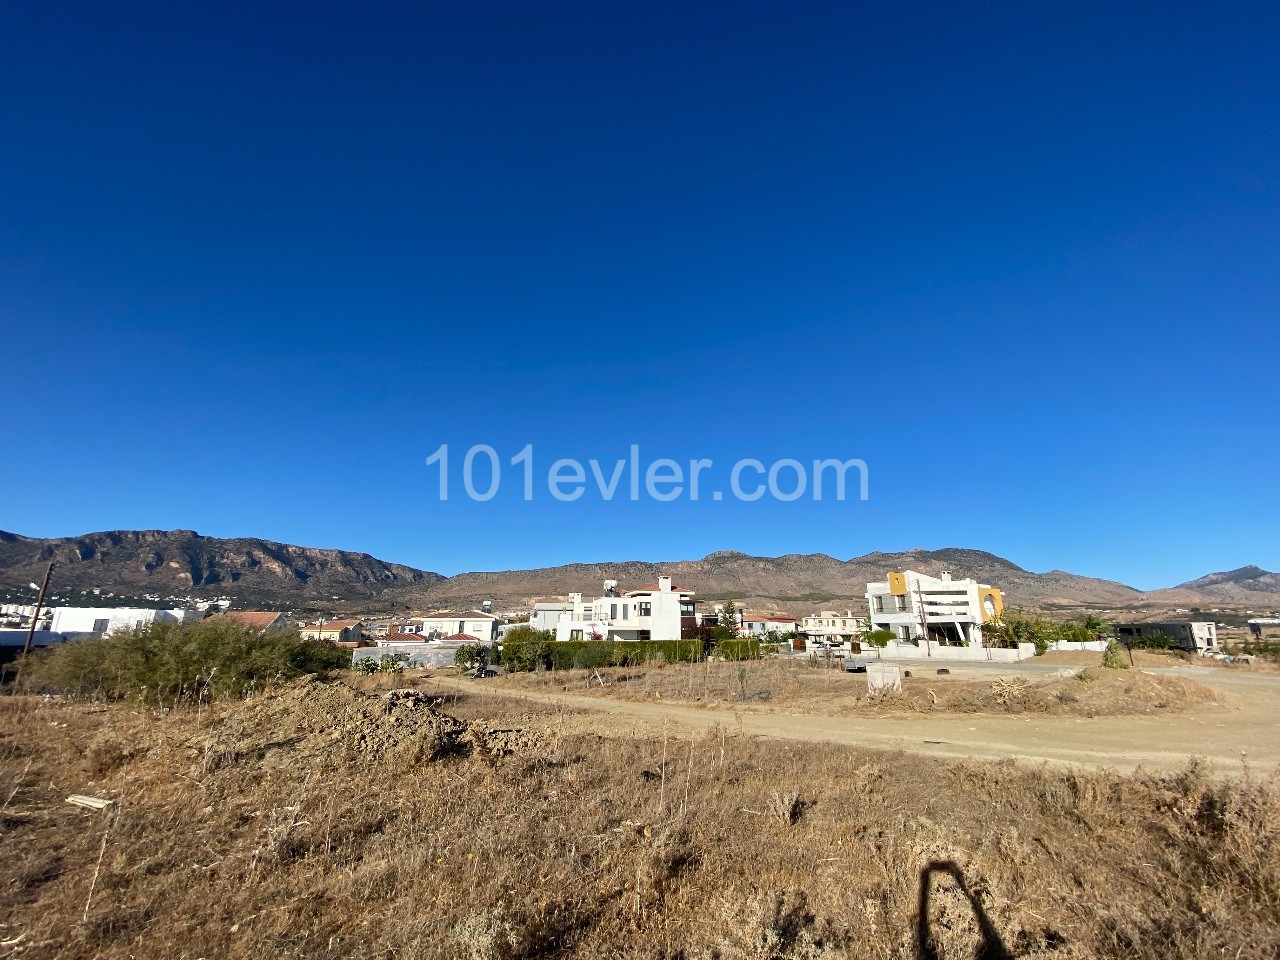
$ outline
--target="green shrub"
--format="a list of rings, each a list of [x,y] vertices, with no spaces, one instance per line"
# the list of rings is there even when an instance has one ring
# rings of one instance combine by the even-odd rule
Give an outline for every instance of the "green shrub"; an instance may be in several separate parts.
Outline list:
[[[485,668],[489,663],[489,648],[483,644],[464,644],[456,649],[454,662],[457,667],[466,670],[473,670]]]
[[[1126,652],[1120,644],[1113,640],[1108,645],[1102,656],[1102,667],[1116,669],[1129,669],[1129,664]]]
[[[754,639],[734,639],[730,640],[720,640],[715,643],[714,650],[715,654],[727,660],[734,661],[757,659],[761,656],[761,645],[759,641]]]
[[[553,669],[592,669],[611,666],[636,666],[657,661],[676,662],[692,662],[702,659],[703,645],[700,640],[682,640],[678,641],[571,641],[550,643],[547,652]]]
[[[379,663],[369,656],[361,659],[354,661],[353,668],[357,674],[366,676],[371,675],[377,672],[379,668]]]
[[[34,652],[22,668],[22,687],[29,691],[108,699],[139,699],[169,705],[200,700],[237,697],[303,675],[351,666],[351,651],[322,640],[305,640],[294,630],[258,634],[227,621],[207,620],[188,625],[158,622],[133,630],[120,631],[103,638],[89,637],[59,644]]]
[[[896,638],[895,634],[891,631],[886,629],[878,629],[859,635],[858,639],[860,643],[873,647],[880,651]]]
[[[377,668],[378,672],[385,673],[403,673],[404,669],[404,662],[400,657],[390,654],[385,654],[380,657]]]
[[[532,671],[540,667],[547,668],[551,666],[550,646],[554,643],[554,635],[549,631],[535,629],[529,626],[513,628],[502,641],[500,654],[502,664],[511,672]]]
[[[1132,649],[1171,650],[1177,647],[1177,640],[1167,635],[1159,634],[1133,636],[1127,640],[1127,645]]]

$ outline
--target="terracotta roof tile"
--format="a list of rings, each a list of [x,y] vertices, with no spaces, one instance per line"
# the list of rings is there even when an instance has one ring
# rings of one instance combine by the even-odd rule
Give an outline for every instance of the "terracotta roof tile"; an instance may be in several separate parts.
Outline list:
[[[213,615],[208,619],[224,620],[233,622],[247,629],[258,630],[264,630],[271,626],[282,615],[278,612],[266,611],[227,611]]]

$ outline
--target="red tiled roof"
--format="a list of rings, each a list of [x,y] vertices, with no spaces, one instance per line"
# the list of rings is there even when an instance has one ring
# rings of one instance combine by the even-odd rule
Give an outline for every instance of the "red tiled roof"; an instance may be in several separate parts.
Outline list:
[[[625,595],[630,596],[637,593],[654,593],[659,592],[661,588],[659,584],[655,583],[627,591]],[[684,593],[692,593],[693,591],[683,588],[673,586],[670,592],[679,594]]]
[[[233,622],[247,629],[256,630],[264,630],[271,626],[281,614],[277,612],[265,611],[227,611],[212,615],[209,619],[225,620]]]
[[[322,624],[310,625],[304,629],[311,630],[316,630],[326,632],[337,632],[359,625],[363,625],[363,622],[359,620],[346,620],[340,621],[336,620],[327,622]]]
[[[454,641],[468,643],[479,643],[479,638],[466,634],[452,634],[441,639],[444,641]]]

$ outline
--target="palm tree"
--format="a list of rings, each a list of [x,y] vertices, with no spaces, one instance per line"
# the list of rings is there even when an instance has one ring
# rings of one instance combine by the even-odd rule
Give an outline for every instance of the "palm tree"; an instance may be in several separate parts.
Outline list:
[[[1108,632],[1110,628],[1106,621],[1097,615],[1093,613],[1086,615],[1082,623],[1082,628],[1089,633],[1096,639],[1101,639],[1102,635]]]

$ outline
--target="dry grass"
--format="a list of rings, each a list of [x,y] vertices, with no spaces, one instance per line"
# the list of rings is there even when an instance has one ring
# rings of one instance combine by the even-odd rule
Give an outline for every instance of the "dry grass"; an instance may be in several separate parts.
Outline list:
[[[710,663],[512,674],[491,682],[501,687],[545,691],[559,691],[637,701],[649,700],[760,711],[843,716],[878,715],[906,712],[991,713],[1029,713],[1089,716],[1130,715],[1177,711],[1214,703],[1217,695],[1205,685],[1185,678],[1153,675],[1137,671],[1090,670],[1070,672],[1067,676],[994,676],[990,679],[965,679],[937,676],[931,668],[910,668],[915,676],[904,677],[902,695],[867,697],[865,674],[851,674],[799,660],[770,659],[738,663]]]
[[[1012,955],[1029,957],[1274,958],[1280,946],[1280,788],[1255,782],[1214,783],[1193,767],[1175,778],[1142,778],[963,763],[751,740],[726,731],[690,739],[670,732],[635,741],[564,734],[557,714],[477,692],[445,704],[307,683],[242,703],[171,712],[17,697],[0,700],[0,942],[5,957],[385,957],[404,958],[661,957],[665,958],[902,957],[916,956],[915,921],[922,870],[933,861],[953,861]],[[972,957],[978,932],[967,900],[954,879],[933,879],[929,923],[939,957]],[[104,815],[65,804],[70,792],[110,797],[117,805]]]

